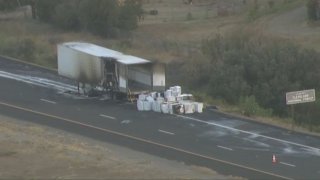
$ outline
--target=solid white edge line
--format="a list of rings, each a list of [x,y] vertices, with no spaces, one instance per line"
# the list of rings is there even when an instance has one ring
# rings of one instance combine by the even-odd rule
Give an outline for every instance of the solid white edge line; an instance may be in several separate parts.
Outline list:
[[[163,133],[171,135],[175,135],[175,133],[170,132],[159,129],[158,131]]]
[[[103,114],[101,114],[98,116],[111,119],[115,120],[117,118]]]
[[[296,167],[296,165],[291,164],[283,162],[280,162],[280,164],[287,165],[287,166]]]
[[[233,151],[233,149],[226,147],[218,145],[216,146],[218,147],[226,150]]]
[[[53,104],[58,104],[56,102],[45,99],[40,99],[41,101]]]
[[[298,146],[315,150],[320,152],[320,148],[318,148],[310,146],[297,143],[284,140],[271,137],[255,133],[247,131],[234,128],[226,126],[211,122],[209,122],[202,120],[194,118],[181,115],[175,115],[175,116],[199,122],[215,126],[223,128],[234,131],[236,131],[247,134],[252,135],[259,137],[261,137],[272,140],[276,141],[293,145]]]

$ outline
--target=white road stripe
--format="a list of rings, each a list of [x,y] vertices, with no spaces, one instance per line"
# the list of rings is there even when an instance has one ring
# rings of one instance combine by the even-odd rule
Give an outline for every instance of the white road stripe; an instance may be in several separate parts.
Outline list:
[[[218,145],[216,146],[218,147],[226,150],[233,151],[233,149],[226,147]]]
[[[163,133],[171,135],[176,135],[174,133],[166,131],[159,129],[158,131]]]
[[[127,124],[131,123],[131,120],[125,120],[121,121],[121,124]]]
[[[215,123],[211,122],[209,122],[202,120],[194,118],[181,115],[175,115],[175,116],[199,122],[215,126],[227,129],[232,131],[236,131],[247,134],[256,136],[257,137],[261,137],[272,140],[276,141],[293,145],[302,147],[311,149],[320,152],[320,148],[318,148],[310,146],[297,143],[280,139],[275,138],[259,134],[248,131],[238,129],[230,127]]]
[[[240,147],[236,147],[242,150],[255,151],[270,151],[270,149],[262,148],[254,148]]]
[[[101,117],[107,118],[115,120],[117,118],[103,114],[100,114]]]
[[[45,99],[40,99],[41,101],[53,104],[58,104],[56,102]]]
[[[291,164],[283,162],[281,162],[279,163],[287,166],[296,167],[296,165]]]

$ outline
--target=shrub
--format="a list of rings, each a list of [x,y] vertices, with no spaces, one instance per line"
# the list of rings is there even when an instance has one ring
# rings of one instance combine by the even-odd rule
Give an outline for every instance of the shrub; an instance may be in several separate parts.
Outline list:
[[[138,17],[140,17],[143,13],[141,2],[140,0],[130,0],[126,1],[125,0],[123,4],[119,4],[117,0],[70,0],[66,1],[58,0],[53,1],[51,0],[35,0],[35,7],[38,17],[41,21],[53,24],[58,27],[67,30],[84,30],[90,32],[94,34],[103,36],[108,37],[113,37],[117,36],[119,32],[124,31],[131,31],[137,27]]]
[[[34,55],[36,48],[36,46],[33,40],[28,38],[27,38],[20,41],[17,47],[16,53],[19,58],[24,59],[28,61],[32,61],[33,57],[34,59]]]
[[[318,13],[319,9],[319,5],[317,0],[308,0],[306,6],[307,6],[307,10],[308,18],[309,20],[314,21],[319,19],[318,15],[319,11]]]
[[[78,8],[78,3],[79,2],[75,1],[76,2],[68,0],[66,2],[58,4],[55,8],[55,14],[53,18],[53,21],[55,25],[64,29],[71,30],[77,30],[80,28],[80,24],[78,16],[79,15]]]
[[[193,19],[192,13],[190,12],[188,12],[186,18],[187,21],[189,21]]]
[[[262,116],[271,116],[272,114],[272,110],[270,109],[263,109],[257,102],[255,97],[253,96],[247,96],[245,97],[241,97],[239,101],[239,106],[241,110],[242,114],[246,115],[247,116],[253,116],[257,115]]]
[[[194,91],[200,90],[215,99],[222,99],[231,104],[243,104],[246,108],[244,111],[246,115],[262,114],[267,115],[273,114],[284,117],[288,115],[287,107],[285,103],[285,92],[307,89],[320,89],[320,59],[319,53],[312,50],[308,50],[286,41],[260,36],[255,36],[250,33],[237,32],[233,34],[225,36],[216,36],[215,38],[203,41],[202,48],[203,55],[199,56],[191,57],[183,62],[181,68],[175,73],[187,87]],[[320,110],[316,103],[312,103],[305,108],[303,106],[296,108],[297,119],[302,119],[307,113],[309,117],[319,116]]]

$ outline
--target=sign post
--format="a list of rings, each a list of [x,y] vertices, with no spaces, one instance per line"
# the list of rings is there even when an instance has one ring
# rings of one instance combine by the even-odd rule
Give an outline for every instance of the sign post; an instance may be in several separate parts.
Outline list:
[[[291,106],[291,118],[292,116],[291,125],[291,130],[294,131],[294,123],[295,125],[294,116],[294,105],[293,104],[289,106]]]
[[[316,100],[315,93],[315,89],[311,89],[309,90],[297,91],[291,92],[287,92],[286,95],[286,103],[287,105],[291,105],[291,111],[292,121],[292,125],[291,127],[293,132],[294,126],[294,104],[302,103],[313,102]]]

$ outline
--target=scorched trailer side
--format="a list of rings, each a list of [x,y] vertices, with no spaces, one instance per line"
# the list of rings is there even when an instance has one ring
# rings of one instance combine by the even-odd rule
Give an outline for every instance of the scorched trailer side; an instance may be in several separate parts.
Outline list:
[[[165,65],[160,63],[155,63],[151,61],[137,57],[128,55],[109,49],[92,44],[80,42],[69,42],[67,43],[59,44],[57,49],[58,59],[58,74],[76,80],[81,86],[85,93],[86,93],[85,89],[92,89],[99,87],[103,89],[107,92],[112,92],[120,94],[131,94],[136,95],[143,92],[158,91],[165,91]]]

